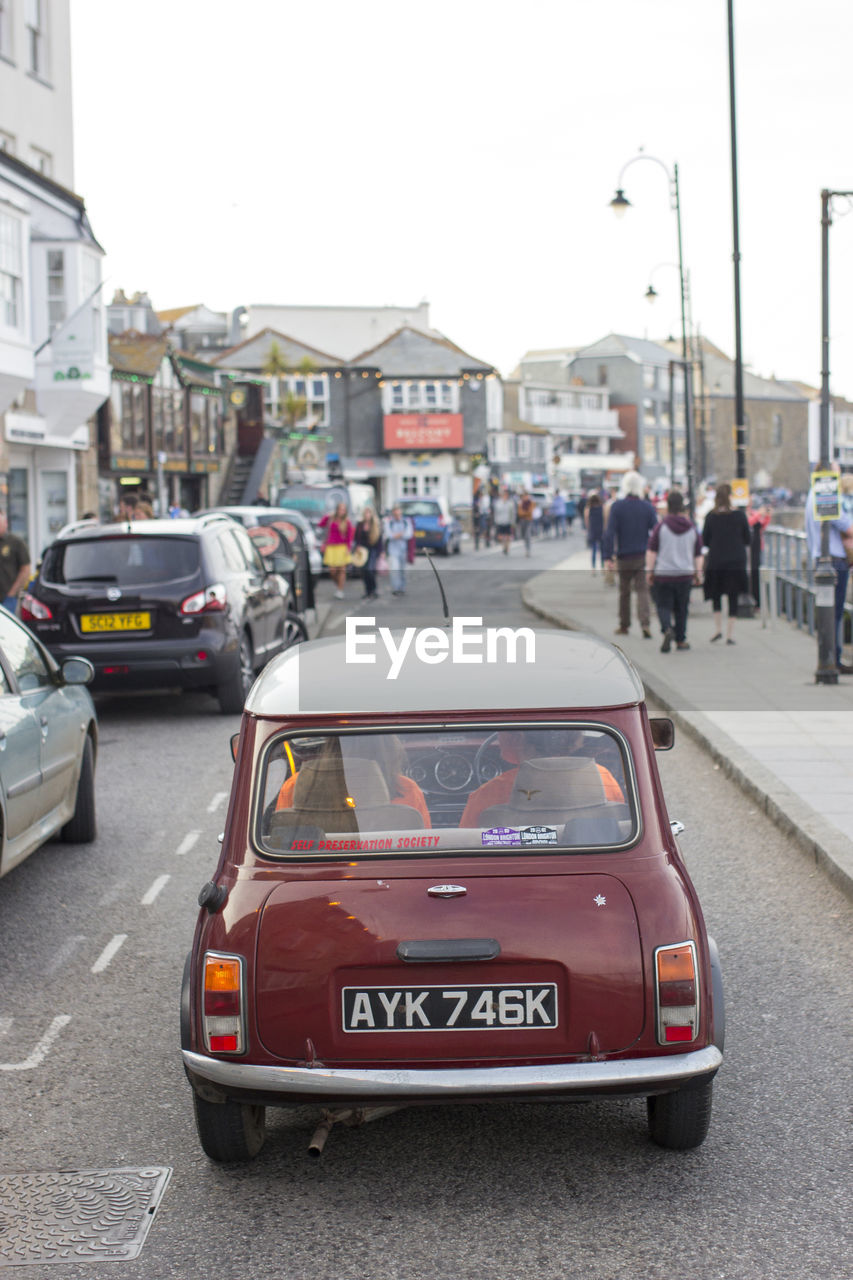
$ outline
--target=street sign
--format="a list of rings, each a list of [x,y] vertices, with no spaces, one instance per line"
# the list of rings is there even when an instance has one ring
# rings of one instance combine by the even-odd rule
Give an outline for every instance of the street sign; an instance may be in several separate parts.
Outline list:
[[[811,477],[811,481],[814,498],[814,513],[817,520],[825,521],[838,519],[841,513],[840,502],[839,477],[836,472],[828,471],[815,471]]]
[[[731,497],[734,506],[741,507],[747,507],[749,504],[749,483],[747,479],[743,478],[732,479],[731,486]]]

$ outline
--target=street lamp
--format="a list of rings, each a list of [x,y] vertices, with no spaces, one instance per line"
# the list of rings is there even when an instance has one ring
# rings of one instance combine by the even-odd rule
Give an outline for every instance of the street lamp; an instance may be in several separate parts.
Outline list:
[[[818,662],[815,678],[816,683],[837,684],[835,599],[836,573],[829,551],[829,520],[823,519],[821,523],[821,547],[815,573],[815,587],[816,625],[818,644]],[[832,198],[836,196],[851,198],[853,192],[823,189],[821,193],[821,388],[820,411],[820,452],[819,471],[827,471],[831,469],[830,444],[829,325],[829,231],[832,221]],[[810,493],[808,501],[814,501]]]
[[[651,160],[663,169],[669,182],[671,206],[676,216],[678,265],[680,284],[681,329],[682,360],[685,372],[684,398],[685,402],[685,455],[687,475],[688,509],[692,517],[694,502],[693,452],[692,445],[692,365],[688,339],[688,330],[686,314],[687,287],[683,259],[681,214],[677,163],[673,165],[671,174],[666,164],[657,157],[641,152],[623,165],[618,178],[615,196],[610,202],[610,206],[618,216],[622,216],[630,206],[622,185],[624,174],[631,165],[641,160]]]

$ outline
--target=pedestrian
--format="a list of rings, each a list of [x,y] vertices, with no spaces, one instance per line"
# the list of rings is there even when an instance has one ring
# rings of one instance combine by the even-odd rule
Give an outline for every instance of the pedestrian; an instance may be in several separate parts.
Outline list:
[[[840,505],[840,513],[837,518],[829,521],[829,553],[835,573],[835,589],[834,602],[836,666],[841,674],[853,674],[853,667],[842,662],[842,640],[844,612],[850,565],[844,539],[853,531],[853,516],[844,508],[847,495],[843,494]],[[815,493],[812,487],[806,500],[805,523],[808,550],[813,566],[820,557],[822,549],[822,523],[817,517],[815,509]]]
[[[501,544],[504,555],[508,555],[516,516],[515,503],[505,486],[497,498],[493,500],[492,509],[496,539]]]
[[[9,532],[7,515],[5,511],[0,511],[0,596],[6,609],[14,613],[17,609],[19,594],[28,583],[31,575],[31,567],[30,554],[26,543],[16,534]]]
[[[362,549],[362,559],[361,572],[364,585],[365,598],[370,600],[378,598],[376,574],[376,567],[379,556],[383,549],[382,527],[372,507],[365,507],[355,531],[353,547]]]
[[[130,492],[122,493],[119,498],[117,518],[121,521],[125,520],[132,521],[136,518],[138,501],[136,493]]]
[[[583,518],[586,529],[587,543],[591,553],[592,573],[596,575],[596,559],[603,568],[602,547],[604,528],[604,508],[599,492],[593,492],[588,498],[585,504]]]
[[[712,603],[714,630],[711,642],[722,640],[722,597],[728,598],[728,614],[726,626],[726,644],[735,645],[733,634],[739,596],[748,592],[747,563],[747,551],[752,540],[745,510],[731,504],[731,485],[724,483],[717,486],[713,507],[705,518],[702,536],[707,552],[704,574],[704,597]]]
[[[571,533],[573,529],[573,523],[577,513],[577,504],[573,498],[570,496],[566,502],[565,510],[566,520],[568,528],[568,532]]]
[[[643,477],[637,471],[630,471],[624,476],[622,490],[624,495],[613,502],[610,508],[603,540],[603,550],[605,569],[617,568],[619,588],[619,624],[615,634],[624,635],[629,634],[631,618],[631,590],[636,591],[636,606],[643,637],[651,639],[651,619],[650,600],[645,568],[646,550],[650,534],[658,522],[654,506],[643,496],[646,486]]]
[[[481,488],[474,496],[472,503],[472,520],[475,550],[479,549],[481,537],[483,539],[487,548],[491,545],[491,497],[485,489]]]
[[[772,517],[772,509],[768,504],[764,503],[751,507],[748,513],[748,520],[751,535],[749,576],[750,580],[750,590],[756,607],[761,608],[760,570],[764,546],[764,532]]]
[[[694,524],[684,512],[684,498],[678,490],[671,490],[667,500],[667,514],[651,533],[646,554],[646,571],[653,601],[656,607],[663,637],[660,651],[666,653],[670,651],[674,638],[677,650],[685,650],[691,648],[686,638],[686,630],[691,587],[702,583],[703,551],[702,537]]]
[[[327,512],[317,526],[326,532],[322,551],[323,563],[328,569],[335,585],[335,598],[343,599],[347,568],[351,560],[351,552],[355,530],[348,517],[348,510],[346,502],[338,502],[333,514]]]
[[[392,595],[397,596],[404,595],[406,590],[406,568],[408,561],[408,544],[414,535],[412,521],[403,515],[400,505],[395,503],[390,516],[386,519],[384,532],[386,547],[386,552],[389,562]]]
[[[554,496],[550,505],[549,512],[552,524],[554,537],[566,537],[566,510],[567,506],[565,496],[558,490]]]
[[[533,498],[524,490],[518,502],[516,511],[517,535],[524,543],[526,557],[531,556],[531,540],[532,528],[535,517],[535,504]]]

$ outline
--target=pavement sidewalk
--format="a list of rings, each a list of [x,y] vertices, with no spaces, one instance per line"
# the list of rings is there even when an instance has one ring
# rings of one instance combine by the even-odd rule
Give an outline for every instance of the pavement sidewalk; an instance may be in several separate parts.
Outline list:
[[[661,633],[653,608],[652,639],[643,639],[632,600],[633,620],[630,634],[618,637],[617,588],[605,586],[603,575],[593,576],[585,549],[529,580],[521,592],[525,605],[556,626],[592,632],[619,646],[638,669],[649,695],[737,781],[781,828],[789,832],[848,896],[853,897],[853,677],[840,676],[838,685],[815,684],[817,641],[781,619],[738,619],[732,646],[709,643],[713,628],[710,605],[702,600],[700,590],[693,590],[687,636],[691,650],[660,653]]]

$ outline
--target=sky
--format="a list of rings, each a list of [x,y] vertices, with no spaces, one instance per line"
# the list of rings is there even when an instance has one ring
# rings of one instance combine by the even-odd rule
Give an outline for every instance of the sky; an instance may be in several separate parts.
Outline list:
[[[71,0],[75,183],[106,256],[107,290],[146,291],[157,310],[202,303],[219,310],[258,304],[414,305],[427,298],[432,326],[507,375],[527,350],[585,345],[613,332],[654,339],[681,335],[677,237],[670,182],[677,166],[692,327],[732,356],[735,334],[727,0],[429,0],[145,0]],[[821,189],[852,190],[853,6],[846,0],[733,0],[743,360],[756,373],[820,385],[821,362]],[[831,389],[853,399],[853,216],[853,203],[838,196],[829,237]],[[618,184],[632,204],[621,220],[608,207]],[[643,297],[650,281],[659,296],[652,305]]]

